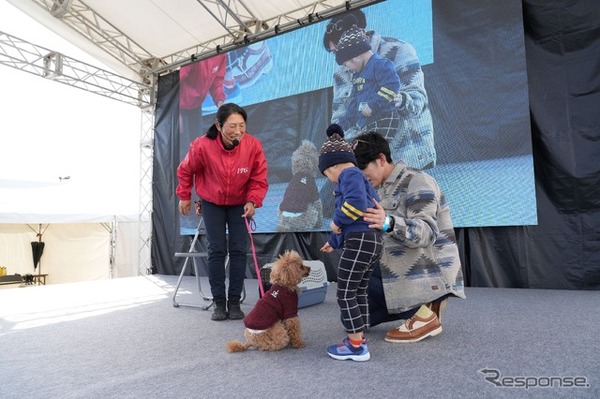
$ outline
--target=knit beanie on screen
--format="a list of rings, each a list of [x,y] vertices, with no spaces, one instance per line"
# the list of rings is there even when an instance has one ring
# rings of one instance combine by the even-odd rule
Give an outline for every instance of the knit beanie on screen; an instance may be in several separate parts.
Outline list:
[[[344,133],[342,128],[338,124],[333,124],[328,127],[327,131],[328,140],[324,142],[320,150],[319,161],[319,170],[323,173],[325,169],[337,164],[348,162],[350,162],[356,165],[356,160],[351,145],[343,139]]]
[[[353,25],[343,33],[337,45],[336,58],[337,65],[342,65],[347,61],[370,50],[372,50],[364,30],[355,25]]]

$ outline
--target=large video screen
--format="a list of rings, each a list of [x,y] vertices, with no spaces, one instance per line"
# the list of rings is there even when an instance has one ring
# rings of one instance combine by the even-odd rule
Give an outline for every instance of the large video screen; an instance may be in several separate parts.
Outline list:
[[[389,0],[378,4],[345,13],[181,68],[179,72],[179,153],[173,157],[182,160],[192,139],[204,133],[214,121],[219,98],[242,105],[248,113],[247,132],[261,140],[267,158],[269,189],[264,203],[255,216],[256,232],[327,231],[333,210],[333,187],[318,170],[316,160],[330,123],[334,122],[343,127],[348,140],[362,132],[373,130],[381,132],[390,142],[393,160],[424,170],[437,179],[448,201],[455,227],[530,225],[537,223],[521,5],[519,0],[500,2],[480,2],[476,0],[457,2],[410,0]],[[393,94],[392,109],[373,105],[369,117],[364,117],[364,103],[358,100],[353,89],[353,72],[337,62],[370,51],[377,57],[388,58],[394,66],[391,75],[399,89]],[[197,215],[180,218],[181,234],[194,235],[198,225]],[[375,77],[387,75],[387,71],[379,71]]]

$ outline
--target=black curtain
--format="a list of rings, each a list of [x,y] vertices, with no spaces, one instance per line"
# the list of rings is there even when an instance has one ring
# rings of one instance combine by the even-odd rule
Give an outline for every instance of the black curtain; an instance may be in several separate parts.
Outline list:
[[[174,252],[182,252],[184,238],[179,233],[179,224],[175,191],[177,184],[176,169],[179,163],[179,159],[175,159],[179,153],[179,76],[177,72],[160,78],[158,84],[154,142],[153,179],[153,187],[152,238],[151,253],[152,273],[167,274],[175,273],[174,265],[175,259]]]
[[[525,227],[462,229],[459,233],[468,285],[479,286],[572,289],[600,289],[600,2],[593,0],[548,1],[525,0],[523,4],[524,27],[538,215],[538,225]]]
[[[593,0],[524,0],[522,4],[525,38],[525,45],[538,216],[538,226],[459,228],[457,233],[467,286],[506,287],[557,289],[600,289],[600,1]],[[177,230],[175,197],[175,164],[160,170],[161,162],[155,161],[155,176],[152,259],[155,273],[172,274],[176,272],[174,253],[178,242],[182,241]],[[290,233],[286,234],[260,234],[255,238],[259,252],[265,260],[280,249],[295,248],[309,258],[323,239],[322,233]],[[158,102],[156,140],[178,130],[178,123],[160,118],[160,111],[165,104]],[[433,0],[434,23],[453,4],[440,0]],[[329,280],[335,279],[335,258],[326,263]],[[175,78],[162,78],[159,85],[175,90]],[[170,157],[165,149],[161,156]],[[458,13],[454,18],[465,17]],[[176,96],[171,93],[169,102]]]

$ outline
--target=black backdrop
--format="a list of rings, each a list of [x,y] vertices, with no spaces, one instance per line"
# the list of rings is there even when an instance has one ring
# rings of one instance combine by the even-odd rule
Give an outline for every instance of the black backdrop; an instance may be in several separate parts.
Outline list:
[[[459,228],[457,232],[467,286],[576,289],[600,289],[600,3],[596,0],[524,0],[523,4],[526,62],[527,66],[538,216],[538,226]],[[161,144],[165,137],[178,137],[178,123],[170,113],[160,111],[173,106],[176,96],[168,95],[178,83],[176,73],[160,79],[157,112],[155,144],[152,262],[153,272],[163,274],[179,273],[182,261],[172,256],[177,251],[187,251],[189,237],[179,236],[174,189],[176,184],[175,169],[177,163],[171,159],[179,143],[167,140]],[[264,264],[285,248],[295,248],[306,258],[324,258],[318,251],[324,239],[324,233],[255,234],[259,263]],[[447,12],[452,3],[433,0],[433,18],[442,7]],[[335,254],[327,262],[329,279],[335,279]],[[456,19],[471,17],[462,13]]]
[[[538,217],[538,225],[522,227],[462,229],[459,233],[468,285],[478,286],[583,289],[600,289],[600,2],[593,0],[546,1],[540,0],[523,1],[526,57],[528,76]]]

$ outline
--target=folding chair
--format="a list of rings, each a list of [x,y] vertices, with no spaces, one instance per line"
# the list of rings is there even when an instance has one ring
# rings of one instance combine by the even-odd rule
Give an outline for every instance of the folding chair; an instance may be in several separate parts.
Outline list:
[[[200,251],[196,251],[196,245],[201,243],[199,241],[199,236],[205,232],[203,217],[201,215],[200,218],[199,223],[194,237],[192,241],[188,252],[176,252],[174,257],[185,257],[184,263],[176,285],[176,287],[172,298],[174,307],[184,306],[189,307],[200,308],[207,311],[214,303],[212,296],[208,296],[203,293],[199,273],[197,258],[208,258],[208,252],[202,249],[202,245],[200,245]],[[191,257],[199,293],[202,300],[210,302],[206,305],[178,303],[176,299],[177,294],[184,276]],[[246,297],[245,283],[244,285],[241,300],[242,303]],[[229,264],[229,255],[227,255],[225,262],[225,267],[227,271]]]

